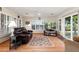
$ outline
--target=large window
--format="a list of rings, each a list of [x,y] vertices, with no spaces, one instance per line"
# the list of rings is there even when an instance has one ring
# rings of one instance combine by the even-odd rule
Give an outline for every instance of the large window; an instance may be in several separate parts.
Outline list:
[[[45,23],[45,29],[56,29],[56,22],[48,21],[46,22]]]
[[[34,30],[36,32],[42,32],[47,29],[47,30],[51,29],[55,29],[56,31],[56,22],[50,21],[38,20],[32,20],[32,30]]]
[[[71,17],[69,16],[70,17],[66,17],[65,20],[65,34],[66,38],[71,38]]]
[[[36,32],[42,32],[44,29],[44,21],[42,20],[33,20],[32,23],[32,30],[34,30]]]
[[[73,17],[73,36],[79,35],[78,34],[78,15],[71,16]]]
[[[65,20],[65,37],[69,39],[73,39],[74,36],[78,35],[78,15],[71,15],[73,16],[66,17]]]
[[[10,28],[8,26],[11,20],[12,22],[12,20],[15,21],[17,24],[17,22],[16,18],[9,16],[8,16],[4,14],[0,14],[1,15],[0,18],[0,31],[4,33],[10,33]]]

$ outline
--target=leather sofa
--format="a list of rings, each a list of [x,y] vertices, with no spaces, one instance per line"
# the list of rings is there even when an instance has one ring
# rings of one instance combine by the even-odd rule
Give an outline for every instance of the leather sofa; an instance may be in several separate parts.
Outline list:
[[[14,37],[15,35],[16,39],[18,39],[22,40],[22,43],[26,42],[27,43],[32,37],[32,30],[26,30],[25,27],[21,27],[19,28],[15,28],[14,31]]]
[[[14,28],[14,36],[16,39],[11,41],[11,45],[12,43],[16,49],[19,45],[28,43],[32,37],[32,30],[26,30],[25,27],[21,27],[19,28]]]

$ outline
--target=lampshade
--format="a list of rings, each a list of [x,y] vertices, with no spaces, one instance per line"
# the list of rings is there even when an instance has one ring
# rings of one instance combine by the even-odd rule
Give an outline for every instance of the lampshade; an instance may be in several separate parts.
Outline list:
[[[8,26],[8,27],[12,27],[13,28],[18,26],[16,24],[15,21],[10,21],[9,25]]]

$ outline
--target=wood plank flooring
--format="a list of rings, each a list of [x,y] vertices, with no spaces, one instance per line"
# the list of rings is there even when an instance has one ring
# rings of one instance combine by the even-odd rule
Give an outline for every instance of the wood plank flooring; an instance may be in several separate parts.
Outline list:
[[[43,48],[33,47],[27,46],[27,44],[22,45],[16,49],[9,50],[9,43],[10,41],[9,40],[4,42],[0,44],[0,52],[79,52],[79,42],[76,42],[68,40],[61,40],[60,38],[52,36],[48,36],[49,39],[51,40],[52,44],[56,45],[53,47],[41,47]],[[33,34],[33,36],[43,36],[43,34]]]
[[[79,42],[76,42],[68,40],[62,40],[57,37],[49,36],[48,36],[51,41],[52,39],[52,44],[56,45],[55,46],[55,47],[44,48],[46,47],[39,48],[37,47],[30,48],[32,47],[27,47],[27,44],[23,45],[22,45],[16,49],[9,50],[9,43],[10,41],[9,40],[0,44],[0,52],[33,52],[31,51],[36,52],[41,52],[39,51],[48,52],[56,52],[54,51],[59,52],[64,52],[62,51],[69,52],[79,52]],[[33,34],[33,36],[43,36],[43,34]]]
[[[3,42],[5,43],[0,44],[0,51],[3,52],[64,52],[65,51],[65,47],[64,42],[59,39],[59,38],[52,36],[48,36],[48,37],[51,41],[53,45],[54,43],[54,47],[43,47],[39,48],[37,47],[33,47],[27,46],[27,44],[22,45],[16,49],[13,49],[9,50],[9,41]],[[43,34],[33,34],[33,36],[43,36]]]
[[[65,46],[65,52],[79,52],[79,42],[72,41],[68,40],[64,40]]]

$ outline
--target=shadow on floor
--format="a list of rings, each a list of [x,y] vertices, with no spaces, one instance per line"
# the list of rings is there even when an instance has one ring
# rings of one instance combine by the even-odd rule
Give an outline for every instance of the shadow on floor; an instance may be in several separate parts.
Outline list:
[[[79,42],[72,41],[68,40],[64,40],[65,46],[65,52],[79,52]]]

